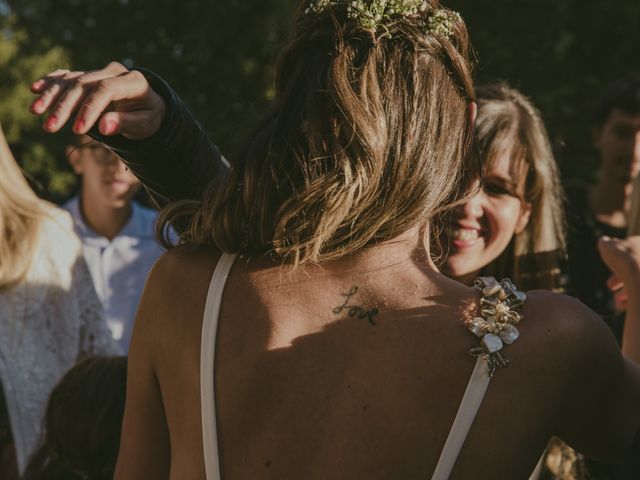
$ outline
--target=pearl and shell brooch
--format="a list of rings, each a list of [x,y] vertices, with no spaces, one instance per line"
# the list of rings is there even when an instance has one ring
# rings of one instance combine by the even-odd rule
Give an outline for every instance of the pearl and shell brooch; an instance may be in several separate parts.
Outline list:
[[[499,282],[494,277],[478,277],[474,282],[474,287],[482,291],[482,297],[480,301],[480,316],[466,321],[465,324],[470,331],[480,339],[480,344],[468,352],[475,357],[483,357],[487,362],[489,378],[493,376],[497,367],[505,367],[509,365],[509,360],[505,358],[501,352],[505,345],[509,345],[515,342],[519,336],[519,332],[516,326],[522,319],[522,311],[526,298],[526,293],[517,290],[511,279],[505,279]]]

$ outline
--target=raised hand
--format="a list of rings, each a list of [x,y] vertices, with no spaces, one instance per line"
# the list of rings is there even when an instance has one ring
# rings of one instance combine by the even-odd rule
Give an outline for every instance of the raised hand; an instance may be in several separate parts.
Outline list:
[[[615,274],[607,280],[607,286],[613,294],[613,298],[615,307],[617,311],[626,311],[628,307],[628,294],[623,281]]]
[[[166,110],[164,101],[150,86],[143,74],[138,71],[131,71],[115,61],[102,69],[88,72],[61,70],[57,70],[46,75],[32,84],[31,89],[38,97],[32,104],[30,109],[33,114],[47,116],[43,126],[44,130],[51,133],[58,132],[68,121],[73,121],[72,131],[78,135],[85,134],[97,123],[100,133],[107,135],[121,134],[130,139],[137,140],[148,138],[159,130]]]
[[[598,243],[598,249],[603,260],[616,276],[622,283],[636,282],[640,283],[640,236],[632,236],[625,239],[616,239],[605,237],[601,238]],[[615,288],[615,284],[610,286]]]
[[[613,272],[614,276],[609,283],[609,288],[616,290],[616,303],[618,307],[626,310],[625,322],[622,341],[622,352],[628,358],[640,365],[640,236],[632,236],[623,240],[604,237],[599,240],[598,246],[602,259]]]

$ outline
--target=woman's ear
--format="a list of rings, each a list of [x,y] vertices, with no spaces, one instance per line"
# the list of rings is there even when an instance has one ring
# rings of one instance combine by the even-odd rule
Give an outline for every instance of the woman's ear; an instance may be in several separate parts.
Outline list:
[[[517,222],[514,234],[518,234],[522,233],[527,226],[530,220],[531,213],[532,207],[531,203],[522,201],[522,204],[519,217]]]
[[[469,103],[469,113],[471,121],[471,124],[474,129],[475,125],[477,117],[477,113],[478,109],[477,104],[474,100]]]

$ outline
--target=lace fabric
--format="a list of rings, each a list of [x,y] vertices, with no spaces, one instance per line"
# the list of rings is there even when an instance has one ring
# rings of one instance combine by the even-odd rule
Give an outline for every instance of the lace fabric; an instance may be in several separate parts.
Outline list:
[[[67,214],[54,207],[47,207],[47,215],[41,228],[38,250],[26,279],[16,287],[0,293],[0,371],[20,472],[24,470],[29,456],[40,440],[42,421],[49,394],[57,382],[78,359],[86,355],[119,353],[102,316],[101,304],[95,292],[87,266],[83,259],[80,242],[73,233],[71,220]]]

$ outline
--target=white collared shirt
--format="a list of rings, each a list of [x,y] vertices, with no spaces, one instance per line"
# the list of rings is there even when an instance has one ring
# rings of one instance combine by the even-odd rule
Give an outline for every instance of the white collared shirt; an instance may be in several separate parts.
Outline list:
[[[105,318],[115,340],[119,342],[125,352],[128,351],[134,321],[137,309],[148,274],[154,263],[164,250],[157,242],[154,236],[154,224],[158,213],[133,202],[131,218],[117,236],[110,240],[94,232],[85,222],[81,214],[79,197],[75,197],[63,206],[73,217],[75,230],[82,242],[84,256],[89,267],[96,291],[104,307]]]

